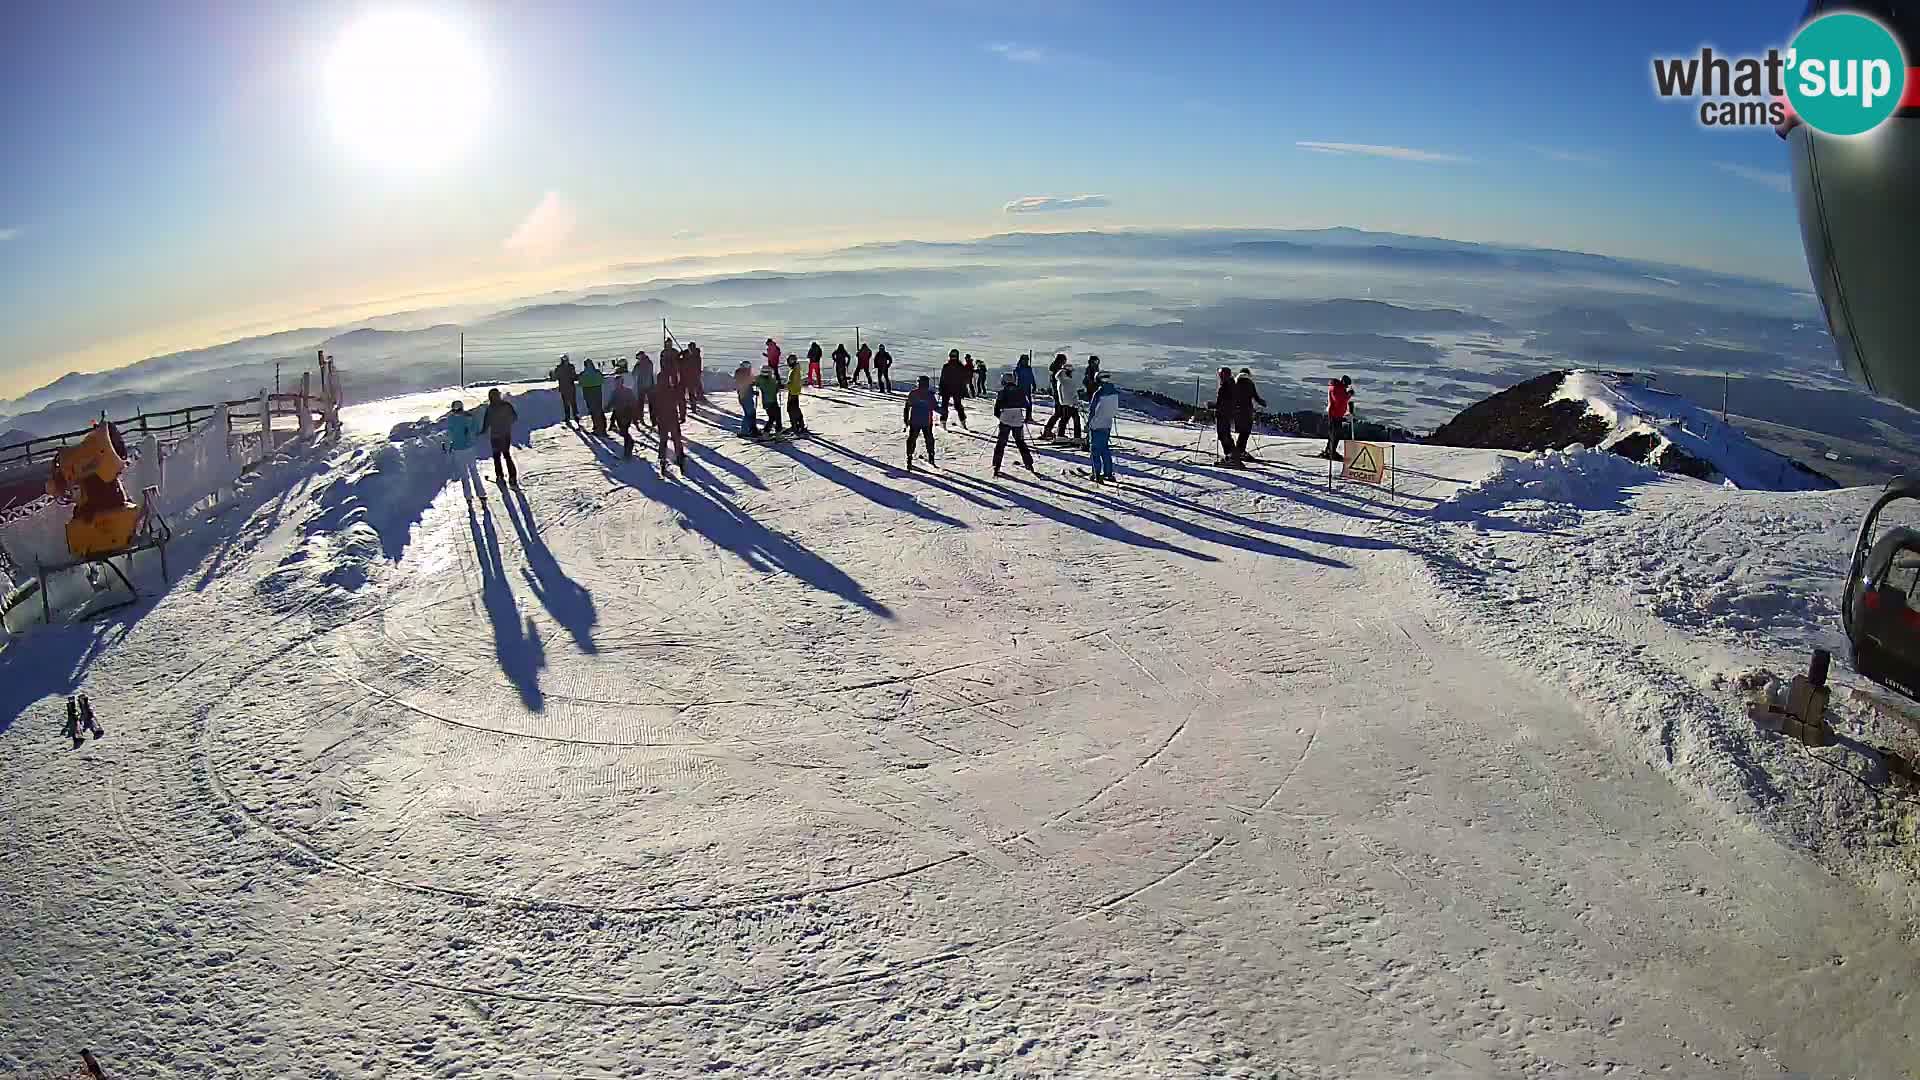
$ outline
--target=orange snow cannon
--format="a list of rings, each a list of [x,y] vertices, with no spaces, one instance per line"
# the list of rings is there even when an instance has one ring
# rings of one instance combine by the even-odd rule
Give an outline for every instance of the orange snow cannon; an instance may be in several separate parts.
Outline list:
[[[76,507],[65,531],[70,552],[78,559],[117,552],[131,544],[139,525],[140,508],[128,499],[119,481],[127,465],[116,434],[110,424],[96,424],[80,443],[57,452],[47,491],[54,497],[73,501]]]

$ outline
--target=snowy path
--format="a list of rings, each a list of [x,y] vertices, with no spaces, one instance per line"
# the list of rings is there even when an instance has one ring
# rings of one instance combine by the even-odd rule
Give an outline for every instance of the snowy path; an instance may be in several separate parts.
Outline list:
[[[60,747],[50,700],[5,733],[0,803],[11,825],[0,908],[0,1071],[48,1067],[88,1044],[125,1075],[330,1076],[920,1075],[977,1069],[1015,1075],[1159,1076],[1900,1075],[1920,1067],[1919,951],[1858,891],[1757,831],[1732,826],[1606,738],[1518,652],[1494,655],[1457,614],[1479,571],[1404,549],[1409,521],[1491,467],[1492,454],[1426,447],[1403,454],[1414,495],[1327,488],[1306,443],[1272,443],[1273,464],[1243,474],[1200,467],[1181,428],[1123,424],[1118,490],[1053,476],[985,481],[990,443],[942,434],[939,471],[900,473],[896,404],[830,392],[808,399],[819,440],[758,447],[696,422],[688,477],[669,481],[566,428],[540,429],[520,456],[525,495],[453,482],[424,510],[401,559],[348,603],[324,602],[292,512],[201,591],[182,585],[93,662],[86,684],[112,735],[74,755]]]

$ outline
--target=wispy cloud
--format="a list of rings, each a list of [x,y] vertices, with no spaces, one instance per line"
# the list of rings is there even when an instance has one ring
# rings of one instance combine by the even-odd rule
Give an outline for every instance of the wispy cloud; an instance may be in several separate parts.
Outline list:
[[[510,251],[538,257],[550,256],[560,251],[570,238],[577,223],[577,213],[557,192],[549,191],[508,238],[504,246]]]
[[[988,51],[1010,62],[1026,64],[1039,64],[1047,62],[1054,55],[1044,47],[1033,46],[1010,42],[999,42],[987,45]]]
[[[1608,161],[1606,156],[1598,153],[1570,150],[1552,147],[1533,146],[1529,148],[1535,153],[1550,160],[1566,163],[1583,164],[1602,164]]]
[[[1397,160],[1434,163],[1461,163],[1470,160],[1462,156],[1397,146],[1301,140],[1296,142],[1296,147],[1320,153],[1379,157]]]
[[[0,228],[0,242],[5,242],[13,239],[18,236],[21,230],[17,227],[10,227],[6,228]]]
[[[1733,163],[1715,162],[1715,167],[1737,177],[1781,193],[1791,192],[1791,180],[1787,173],[1777,171],[1754,168]]]
[[[1020,214],[1102,208],[1110,206],[1111,200],[1106,195],[1079,195],[1074,197],[1031,196],[1019,198],[1006,203],[1003,209],[1006,214]]]

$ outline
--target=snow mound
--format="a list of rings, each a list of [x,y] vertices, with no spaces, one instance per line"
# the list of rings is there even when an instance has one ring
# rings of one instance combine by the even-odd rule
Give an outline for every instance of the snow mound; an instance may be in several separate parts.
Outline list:
[[[1578,510],[1620,509],[1624,491],[1657,479],[1659,474],[1649,467],[1605,450],[1576,446],[1566,450],[1543,452],[1526,457],[1502,459],[1493,475],[1462,488],[1434,508],[1433,515],[1442,520],[1461,520],[1506,506],[1525,502],[1559,504]]]
[[[1585,404],[1588,414],[1604,423],[1608,430],[1599,447],[1663,469],[1750,490],[1791,491],[1826,490],[1838,487],[1831,479],[1784,456],[1761,447],[1731,425],[1680,396],[1622,378],[1577,369],[1567,373],[1549,404],[1565,401]]]
[[[300,581],[324,596],[359,591],[373,579],[380,564],[397,562],[405,552],[423,514],[449,482],[459,480],[470,486],[484,482],[479,465],[488,457],[484,439],[477,439],[470,449],[457,453],[448,448],[444,408],[437,414],[396,421],[385,440],[353,445],[313,493],[309,512],[299,526],[301,541],[282,561],[280,570],[262,583],[262,593],[306,592],[295,588]],[[528,446],[531,432],[561,423],[563,417],[557,390],[547,389],[507,395],[519,416],[515,434],[516,446]],[[422,399],[416,396],[386,409],[419,409]]]

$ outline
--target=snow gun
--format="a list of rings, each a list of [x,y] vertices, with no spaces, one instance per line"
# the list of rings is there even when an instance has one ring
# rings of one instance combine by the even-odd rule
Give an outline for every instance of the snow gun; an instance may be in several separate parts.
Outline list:
[[[140,524],[141,508],[130,501],[119,481],[126,468],[124,444],[110,422],[96,423],[80,443],[57,452],[47,490],[56,499],[74,502],[74,511],[65,531],[69,549],[75,557],[83,559],[125,549],[132,541]]]

